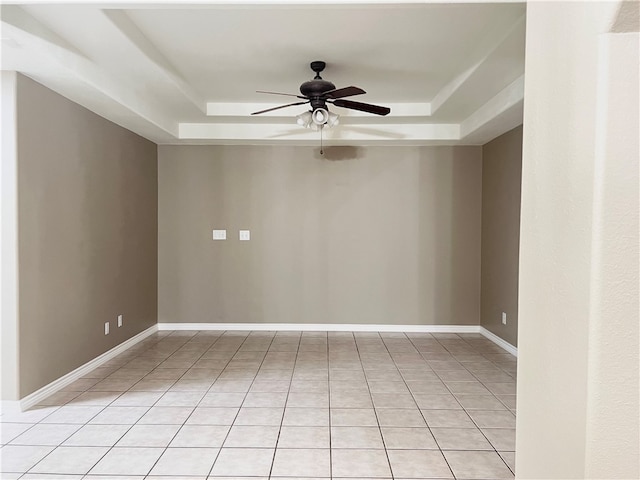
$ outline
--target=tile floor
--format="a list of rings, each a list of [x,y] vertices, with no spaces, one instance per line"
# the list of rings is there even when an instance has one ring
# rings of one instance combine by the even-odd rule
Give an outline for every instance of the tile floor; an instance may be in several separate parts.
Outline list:
[[[0,460],[3,479],[191,479],[244,480],[289,479],[513,479],[515,418],[516,358],[478,334],[426,334],[326,332],[175,332],[159,332],[24,413],[2,416]]]

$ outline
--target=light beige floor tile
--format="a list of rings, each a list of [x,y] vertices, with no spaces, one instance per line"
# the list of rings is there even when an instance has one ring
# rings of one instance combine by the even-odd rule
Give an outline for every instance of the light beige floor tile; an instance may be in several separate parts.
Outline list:
[[[378,424],[375,411],[372,409],[334,409],[332,408],[330,412],[331,416],[331,426],[377,426]]]
[[[58,391],[38,403],[39,406],[61,406],[71,401],[75,398],[82,394],[78,391]]]
[[[514,477],[512,473],[501,458],[496,452],[462,451],[446,451],[444,455],[452,470],[456,478],[473,480],[474,479],[484,479],[488,478],[495,479],[510,479]]]
[[[288,392],[289,390],[290,382],[287,380],[273,380],[269,381],[261,380],[256,380],[252,385],[249,392]]]
[[[486,436],[496,450],[503,451],[515,451],[515,429],[493,428],[486,428],[481,430]]]
[[[291,387],[290,391],[293,392],[321,393],[325,394],[328,393],[329,387],[328,381],[324,380],[303,380],[294,378],[294,379],[291,383]]]
[[[395,478],[454,478],[442,453],[436,450],[388,450],[389,459],[394,477]]]
[[[370,393],[366,390],[361,392],[357,390],[347,390],[343,391],[331,391],[331,408],[373,408],[373,404]]]
[[[498,452],[501,457],[511,470],[513,472],[515,472],[515,452]]]
[[[363,449],[380,449],[384,448],[379,428],[377,427],[331,427],[331,444],[332,448],[346,449],[350,448]]]
[[[284,409],[282,408],[273,408],[269,407],[263,408],[248,408],[242,407],[234,423],[237,425],[281,425]]]
[[[10,444],[17,445],[45,445],[56,446],[62,443],[80,428],[80,425],[66,424],[38,424],[13,440]]]
[[[424,381],[409,380],[407,383],[408,387],[412,394],[450,394],[449,389],[441,382],[432,382]]]
[[[384,408],[416,408],[416,403],[413,396],[409,392],[397,394],[389,393],[373,393],[371,394],[375,409]]]
[[[315,408],[300,408],[292,407],[294,408],[287,407],[284,414],[283,425],[290,426],[329,426],[329,409]]]
[[[70,474],[44,474],[40,473],[38,474],[26,474],[20,477],[20,480],[80,480],[88,477],[84,475],[80,474],[76,475]],[[143,480],[145,477],[136,477],[135,480]],[[3,474],[2,480],[7,480]]]
[[[452,382],[446,382],[446,385],[450,391],[454,394],[490,394],[486,387],[481,383],[477,381],[456,382],[450,381]]]
[[[477,381],[476,377],[462,367],[462,369],[454,370],[447,370],[439,371],[434,368],[434,369],[441,380],[445,382],[462,381]]]
[[[122,394],[121,392],[111,392],[101,391],[97,392],[91,391],[78,394],[76,397],[69,401],[68,405],[75,406],[108,406]]]
[[[387,449],[437,449],[438,447],[433,437],[428,428],[404,427],[382,427],[382,434],[384,439],[385,445]]]
[[[492,447],[480,430],[476,428],[431,428],[431,431],[435,438],[439,446],[443,450],[491,450]]]
[[[54,406],[36,406],[24,412],[20,412],[4,413],[0,418],[1,423],[36,423],[41,421],[60,409],[62,407]]]
[[[508,408],[512,410],[516,408],[517,399],[516,395],[496,395],[497,398]]]
[[[162,407],[154,406],[149,409],[139,421],[140,424],[150,424],[154,425],[165,424],[182,424],[196,411],[191,407]]]
[[[329,449],[305,449],[301,448],[295,449],[278,448],[275,454],[275,458],[273,463],[272,476],[284,476],[329,478],[331,474]]]
[[[0,426],[0,443],[4,444],[8,443],[12,440],[19,436],[34,426],[34,424],[24,423],[2,423]]]
[[[204,392],[174,391],[171,390],[163,394],[163,395],[154,406],[167,406],[190,407],[196,407],[200,402],[204,396]]]
[[[32,468],[28,473],[49,473],[72,474],[85,474],[106,454],[109,449],[108,447],[68,447],[62,446],[57,448]]]
[[[280,430],[280,434],[277,445],[278,449],[283,448],[321,448],[328,449],[330,445],[329,427],[307,426],[283,426]]]
[[[291,392],[288,397],[287,403],[287,407],[301,407],[324,408],[328,408],[329,404],[329,396],[327,392],[323,393]]]
[[[224,443],[224,447],[266,448],[275,448],[278,438],[279,430],[279,426],[259,426],[253,425],[249,426],[239,425],[234,425],[229,432],[229,434]]]
[[[244,393],[248,392],[253,380],[227,380],[219,379],[211,386],[210,392],[223,392],[230,393],[234,392],[239,393]]]
[[[18,472],[23,473],[27,471],[54,449],[54,447],[48,446],[17,446],[7,445],[0,448],[0,472]]]
[[[199,447],[217,448],[221,447],[229,431],[230,427],[226,426],[196,425],[184,425],[170,443],[170,447],[188,447],[192,448]]]
[[[106,407],[96,406],[63,406],[41,421],[43,423],[60,423],[85,424],[102,411]]]
[[[207,475],[211,469],[220,449],[214,448],[168,448],[162,455],[150,473],[156,475],[182,475],[186,476],[193,475]]]
[[[246,397],[242,407],[284,407],[287,400],[287,392],[249,392]]]
[[[244,400],[246,393],[217,393],[207,393],[202,399],[199,405],[201,407],[240,407]]]
[[[486,383],[486,386],[490,392],[496,395],[500,394],[501,395],[516,395],[516,382],[508,382],[506,383]]]
[[[128,391],[122,394],[111,403],[110,406],[127,407],[149,407],[155,404],[162,396],[163,392]]]
[[[467,413],[462,410],[421,410],[422,414],[427,422],[429,427],[447,427],[470,428],[474,428],[475,425]]]
[[[336,477],[391,477],[391,472],[386,454],[384,450],[332,449],[332,474]]]
[[[137,379],[115,378],[107,378],[97,383],[88,390],[91,391],[118,392],[124,392],[128,390],[135,385],[138,380]]]
[[[139,424],[133,426],[117,443],[117,447],[167,447],[178,431],[180,427],[179,425],[149,425]]]
[[[213,380],[197,379],[187,379],[181,378],[169,388],[168,392],[198,392],[204,395],[210,388],[213,384]]]
[[[63,443],[64,446],[92,446],[96,447],[103,446],[114,446],[120,438],[132,427],[128,425],[85,425]]]
[[[91,469],[91,474],[112,475],[147,475],[151,469],[163,452],[163,448],[136,448],[114,447]]]
[[[515,428],[516,422],[516,418],[514,414],[508,411],[491,411],[471,410],[469,413],[470,416],[478,426],[480,428]]]
[[[107,407],[92,419],[91,418],[90,424],[107,424],[111,425],[116,424],[124,424],[133,425],[142,418],[149,409],[148,407]]]
[[[453,395],[449,394],[443,395],[445,394],[415,394],[414,396],[417,404],[420,409],[462,409],[461,406]]]
[[[495,397],[491,395],[470,395],[460,394],[455,396],[462,406],[467,410],[506,410],[506,407]]]
[[[393,409],[390,408],[386,409],[380,409],[376,411],[380,425],[382,426],[395,427],[426,427],[425,421],[420,412],[417,408],[413,409]]]
[[[274,455],[274,449],[229,448],[222,448],[210,474],[215,477],[220,476],[269,476],[270,471]],[[250,458],[250,463],[246,460]]]

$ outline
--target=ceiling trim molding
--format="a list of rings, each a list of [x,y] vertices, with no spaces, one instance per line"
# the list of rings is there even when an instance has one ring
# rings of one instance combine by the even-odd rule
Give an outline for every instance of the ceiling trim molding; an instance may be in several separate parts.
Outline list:
[[[485,51],[479,60],[470,68],[464,71],[455,77],[438,92],[431,102],[432,112],[433,115],[445,104],[454,97],[455,93],[459,91],[461,87],[465,84],[482,65],[486,63],[497,50],[503,44],[515,33],[520,30],[524,30],[526,23],[526,18],[523,14],[507,32],[500,37],[498,41],[493,42]]]
[[[469,137],[486,125],[493,121],[505,112],[522,103],[524,99],[524,75],[522,75],[492,98],[463,121],[460,125],[461,140]]]
[[[207,116],[216,117],[243,117],[249,115],[253,112],[269,108],[277,105],[276,101],[272,102],[248,103],[236,102],[238,103],[208,102],[206,105],[206,112]],[[391,113],[388,117],[427,117],[431,116],[431,105],[428,103],[383,103],[391,109]],[[344,117],[365,118],[371,118],[371,114],[354,110],[336,107],[335,112]],[[265,113],[260,117],[279,118],[292,118],[295,114],[295,110],[282,110]],[[299,108],[303,109],[305,105],[300,105]]]
[[[295,124],[282,125],[278,124],[181,123],[179,127],[179,139],[184,140],[204,140],[222,143],[229,141],[233,142],[242,141],[254,141],[261,140],[268,143],[294,143],[308,141],[318,142],[320,138],[319,132],[306,129]],[[360,126],[342,125],[323,131],[323,138],[328,141],[337,140],[344,140],[353,143],[373,141],[383,142],[387,141],[396,142],[455,141],[460,139],[460,127],[456,124],[377,124],[369,126]]]
[[[205,108],[206,101],[191,85],[184,80],[177,70],[148,38],[143,33],[127,15],[125,11],[116,9],[108,10],[102,9],[101,11],[105,16],[122,35],[151,63],[167,78],[171,81],[184,96],[186,98],[202,112],[205,113],[206,107]]]
[[[147,98],[131,86],[123,84],[122,79],[115,79],[83,55],[79,54],[76,49],[63,47],[61,42],[55,40],[57,36],[46,27],[29,15],[22,8],[12,5],[4,5],[1,12],[1,21],[4,34],[7,29],[11,38],[15,39],[19,44],[28,46],[49,60],[49,64],[55,65],[58,76],[73,78],[75,82],[85,83],[141,118],[174,137],[178,135],[177,124],[169,119],[166,113],[159,108],[157,102]],[[42,72],[34,71],[29,73],[37,75]]]

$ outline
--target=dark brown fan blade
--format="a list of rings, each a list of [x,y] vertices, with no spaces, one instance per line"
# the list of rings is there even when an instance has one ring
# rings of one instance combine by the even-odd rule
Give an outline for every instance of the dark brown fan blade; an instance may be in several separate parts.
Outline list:
[[[332,102],[335,106],[357,110],[379,115],[384,116],[390,113],[390,108],[364,103],[347,100],[338,99]]]
[[[298,98],[303,98],[301,99],[307,98],[307,97],[295,94],[281,93],[277,92],[261,91],[256,91],[256,93],[273,94],[275,95],[290,96]]]
[[[343,88],[337,89],[327,92],[323,95],[329,98],[337,99],[351,96],[358,95],[367,93],[359,87],[352,86]]]
[[[251,113],[251,115],[255,115],[264,113],[292,106],[300,105],[304,104],[309,103],[309,101],[305,101],[303,102],[298,102],[279,106],[259,111]]]

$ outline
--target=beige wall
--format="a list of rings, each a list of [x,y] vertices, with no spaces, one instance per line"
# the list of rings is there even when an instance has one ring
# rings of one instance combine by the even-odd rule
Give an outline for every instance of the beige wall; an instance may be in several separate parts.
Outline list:
[[[187,146],[159,146],[159,322],[356,323],[401,324],[479,324],[480,295],[481,147],[388,147],[327,149],[327,158],[320,158],[315,147]],[[213,229],[227,229],[227,241],[212,241]],[[238,229],[251,229],[251,242],[238,241]]]
[[[518,279],[521,176],[522,166],[522,125],[504,134],[483,146],[482,154],[482,243],[481,302],[481,325],[513,345],[517,346],[518,314]],[[503,326],[501,316],[504,311],[507,315],[507,324]]]
[[[639,218],[638,138],[639,124],[639,33],[608,34],[611,29],[620,30],[620,14],[626,10],[620,2],[528,2],[523,153],[523,168],[519,289],[518,407],[516,441],[516,476],[520,479],[640,479],[639,324],[638,312]],[[635,1],[635,18],[628,24],[639,30],[638,5]]]
[[[157,179],[156,145],[102,118],[25,77],[19,75],[17,92],[19,315],[20,396],[24,397],[154,324],[157,319]],[[118,329],[115,324],[117,314],[124,314],[124,326]],[[111,320],[111,335],[104,336],[104,324]]]

